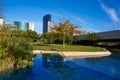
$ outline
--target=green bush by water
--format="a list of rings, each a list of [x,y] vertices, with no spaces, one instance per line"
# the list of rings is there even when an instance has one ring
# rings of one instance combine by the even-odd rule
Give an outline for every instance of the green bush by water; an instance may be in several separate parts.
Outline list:
[[[24,67],[28,65],[31,65],[32,63],[32,56],[33,58],[32,53],[32,48],[29,41],[27,37],[27,33],[23,31],[16,31],[18,30],[14,31],[11,31],[7,29],[4,28],[0,30],[0,71],[4,70],[8,68],[14,67],[18,68],[20,67]]]

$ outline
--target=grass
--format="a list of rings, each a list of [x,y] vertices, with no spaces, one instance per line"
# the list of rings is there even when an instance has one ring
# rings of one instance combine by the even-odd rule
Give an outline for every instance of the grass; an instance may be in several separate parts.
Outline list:
[[[37,43],[32,43],[34,51],[35,50],[46,50],[47,51],[51,50],[55,49],[53,50],[64,51],[75,51],[88,52],[93,52],[102,51],[106,51],[102,48],[90,46],[76,45],[65,45],[65,47],[63,50],[63,45],[61,44],[46,44],[39,42],[35,42]]]

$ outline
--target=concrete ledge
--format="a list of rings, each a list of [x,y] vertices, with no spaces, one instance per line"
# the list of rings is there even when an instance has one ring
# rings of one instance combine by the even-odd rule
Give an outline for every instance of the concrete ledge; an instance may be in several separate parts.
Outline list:
[[[33,53],[36,54],[41,54],[54,53],[58,53],[64,57],[67,58],[77,58],[77,57],[81,58],[94,57],[98,57],[107,56],[111,55],[111,52],[107,51],[103,52],[63,52],[55,51],[51,51],[37,50],[33,50]]]

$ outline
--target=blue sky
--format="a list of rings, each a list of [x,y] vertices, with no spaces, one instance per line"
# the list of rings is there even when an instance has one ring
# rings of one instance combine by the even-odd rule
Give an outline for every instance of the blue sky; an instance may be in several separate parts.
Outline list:
[[[44,15],[49,13],[50,14],[52,15],[52,21],[55,23],[59,23],[63,18],[70,19],[71,22],[76,25],[83,26],[79,29],[93,32],[100,32],[105,31],[116,30],[120,28],[120,0],[1,0],[3,4],[4,11],[3,15],[4,14],[5,21],[17,21],[34,22],[35,24],[35,31],[38,33],[42,33],[43,28],[42,25],[42,19]]]

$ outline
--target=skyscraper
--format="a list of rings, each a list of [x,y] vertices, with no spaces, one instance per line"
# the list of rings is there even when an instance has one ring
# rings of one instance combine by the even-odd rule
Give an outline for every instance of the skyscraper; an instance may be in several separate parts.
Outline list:
[[[48,32],[49,32],[49,29],[51,21],[51,16],[52,15],[48,14],[44,16],[43,19],[43,33]]]
[[[4,18],[0,17],[0,27],[4,26],[3,25],[3,19]]]
[[[13,23],[15,22],[4,22],[4,26],[12,30],[15,30],[19,28]]]
[[[21,30],[25,31],[29,30],[29,23],[26,22],[14,21],[14,23],[17,27],[20,31]]]
[[[34,23],[28,22],[15,21],[13,22],[4,22],[4,26],[10,29],[16,29],[26,31],[30,30],[34,31]],[[2,21],[0,18],[0,26]]]
[[[35,31],[34,30],[34,23],[29,23],[29,30]]]

